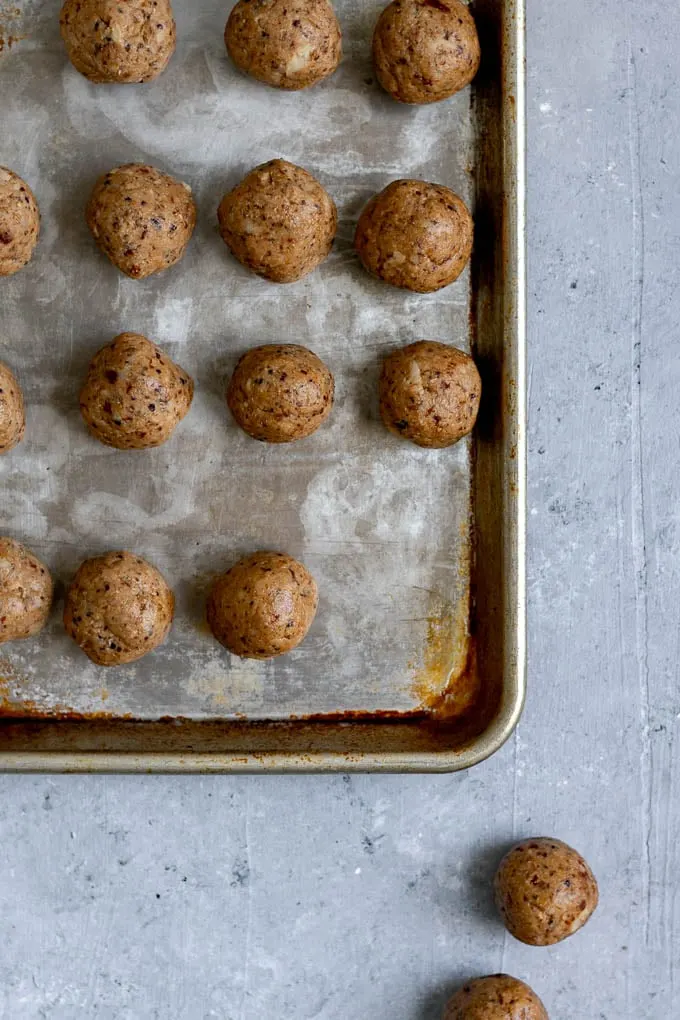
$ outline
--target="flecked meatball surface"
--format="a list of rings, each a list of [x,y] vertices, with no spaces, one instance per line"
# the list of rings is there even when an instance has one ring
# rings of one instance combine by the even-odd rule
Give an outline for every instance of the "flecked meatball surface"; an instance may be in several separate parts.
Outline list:
[[[224,196],[218,210],[218,219],[222,238],[238,260],[261,277],[277,283],[292,283],[310,272],[325,259],[330,252],[337,227],[337,210],[334,202],[317,180],[304,169],[279,158],[255,167],[238,186]]]
[[[496,873],[494,885],[497,905],[508,931],[519,940],[530,945],[543,946],[556,944],[576,932],[587,922],[598,904],[598,889],[596,880],[588,865],[578,852],[559,840],[541,837],[523,841],[515,845],[503,858]]]
[[[207,614],[208,623],[216,639],[233,654],[246,658],[265,659],[287,653],[296,647],[305,637],[314,618],[318,602],[317,586],[312,576],[303,565],[288,555],[275,552],[260,551],[241,560],[214,582],[208,597]]]
[[[480,58],[479,40],[474,20],[466,6],[458,0],[393,0],[380,15],[373,35],[373,59],[377,77],[384,89],[400,102],[412,104],[425,104],[446,99],[470,83],[478,70]]]
[[[86,213],[87,223],[98,246],[126,276],[139,280],[173,266],[181,259],[195,227],[196,209],[189,186],[152,167],[142,164],[124,164],[101,176],[96,183],[88,203]]]
[[[80,398],[80,409],[84,420],[93,436],[105,444],[120,449],[142,449],[159,446],[170,438],[175,428],[188,412],[195,388],[191,377],[152,342],[142,335],[134,333],[122,333],[99,351],[90,364]]]
[[[93,83],[143,83],[156,78],[165,68],[175,49],[176,41],[176,28],[170,0],[65,0],[61,11],[60,22],[61,33],[70,61],[77,70]]]
[[[334,382],[332,374],[318,356],[303,346],[292,345],[264,345],[250,350],[240,358],[227,388],[227,402],[233,416],[242,429],[255,439],[273,443],[292,442],[309,436],[319,428],[331,411],[334,394]]]
[[[0,276],[9,276],[19,271],[30,261],[39,236],[40,224],[40,216],[38,206],[33,193],[25,181],[12,171],[0,165]]]
[[[390,184],[370,201],[361,214],[355,234],[355,247],[365,268],[374,275],[395,286],[423,293],[439,290],[456,280],[469,260],[473,239],[473,221],[465,204],[456,194],[446,187],[417,180],[399,180]]]
[[[446,1005],[442,1020],[549,1020],[548,1015],[541,1001],[532,989],[525,983],[508,975],[498,974],[469,981],[456,992]]]
[[[64,626],[69,635],[96,665],[113,666],[135,661],[154,649],[164,641],[170,629],[174,613],[174,595],[159,571],[144,559],[125,551],[116,551],[87,560],[80,566],[66,594],[64,613]]]
[[[21,388],[15,376],[8,366],[0,362],[0,456],[13,448],[23,439],[25,432],[25,417],[24,402]]]
[[[26,638],[37,634],[47,622],[51,609],[53,594],[53,582],[47,567],[23,545],[7,537],[0,537],[0,643]]]
[[[225,43],[230,57],[241,70],[262,82],[281,89],[298,90],[311,86],[333,73],[341,60],[342,44],[340,27],[331,3],[326,0],[239,0],[230,14],[225,31]]]
[[[434,341],[419,341],[393,352],[384,359],[379,381],[379,404],[381,417],[388,430],[423,447],[440,448],[452,445],[471,431],[477,418],[481,394],[481,380],[476,365],[471,357],[454,347]]]

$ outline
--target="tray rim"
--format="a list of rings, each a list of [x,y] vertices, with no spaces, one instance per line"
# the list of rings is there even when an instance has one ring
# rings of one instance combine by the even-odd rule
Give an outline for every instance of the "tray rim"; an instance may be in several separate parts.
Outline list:
[[[430,752],[362,752],[353,756],[333,751],[303,752],[166,752],[0,751],[0,772],[208,774],[212,773],[259,774],[362,772],[390,773],[446,773],[467,769],[487,759],[499,750],[512,734],[521,716],[526,696],[527,641],[526,632],[526,538],[527,501],[526,476],[526,124],[525,0],[502,0],[504,15],[503,35],[502,108],[504,156],[515,168],[505,200],[509,271],[505,279],[505,298],[515,308],[510,327],[514,352],[513,379],[516,388],[513,427],[514,451],[505,547],[510,553],[509,574],[506,589],[512,596],[511,633],[506,635],[503,688],[499,710],[486,730],[464,748]]]

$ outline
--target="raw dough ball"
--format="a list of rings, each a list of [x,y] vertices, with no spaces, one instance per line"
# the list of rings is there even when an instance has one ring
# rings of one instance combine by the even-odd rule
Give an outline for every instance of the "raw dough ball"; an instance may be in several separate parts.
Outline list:
[[[288,555],[274,552],[260,551],[239,561],[228,571],[216,579],[208,596],[207,611],[208,622],[216,639],[232,653],[245,658],[265,659],[289,652],[303,640],[314,618],[318,602],[317,586],[313,578],[303,565]]]
[[[473,239],[473,221],[465,204],[456,194],[446,187],[417,180],[399,180],[390,184],[370,201],[361,214],[355,234],[355,246],[361,260],[367,270],[392,285],[423,293],[435,291],[455,281],[469,260]]]
[[[281,159],[275,159],[257,167],[248,174],[238,186],[224,196],[218,210],[221,236],[235,257],[258,275],[277,283],[293,282],[306,275],[325,259],[330,252],[337,227],[337,210],[334,202],[316,179],[304,169]]]
[[[230,57],[241,70],[262,82],[281,89],[298,90],[312,85],[333,73],[341,60],[342,52],[341,31],[332,5],[326,0],[240,0],[232,10],[225,29],[225,42]]]
[[[527,984],[515,978],[502,974],[472,980],[462,987],[449,1001],[444,1011],[443,1020],[548,1020],[548,1014],[539,998]]]
[[[6,537],[0,537],[0,643],[33,636],[43,628],[49,618],[53,594],[53,581],[45,565],[24,546]]]
[[[113,666],[135,661],[154,649],[164,641],[170,629],[174,613],[174,595],[159,571],[145,560],[126,551],[116,551],[87,560],[81,564],[66,594],[64,613],[64,624],[66,631],[96,665]]]
[[[124,164],[98,178],[86,209],[87,223],[98,246],[124,274],[136,280],[171,267],[181,259],[195,227],[196,209],[189,186],[152,167],[141,164]]]
[[[313,352],[302,346],[291,345],[263,345],[249,351],[240,358],[227,389],[227,403],[234,417],[243,430],[255,439],[273,443],[286,443],[304,438],[315,432],[330,414],[334,395],[334,379],[327,367]]]
[[[172,361],[153,343],[141,334],[123,333],[99,351],[92,360],[80,397],[81,414],[93,436],[105,444],[120,449],[142,449],[159,446],[170,438],[176,426],[186,415],[192,402],[194,387],[193,380],[183,369]]]
[[[587,922],[598,904],[598,889],[596,879],[584,859],[573,849],[559,840],[547,838],[534,838],[518,843],[503,858],[496,873],[494,886],[497,905],[508,931],[517,939],[529,945],[542,946],[555,944],[575,933]]]
[[[23,395],[17,379],[9,368],[0,361],[0,455],[9,451],[23,439],[25,431],[25,417]]]
[[[65,0],[61,12],[60,23],[61,33],[70,61],[78,71],[91,81],[97,83],[142,83],[156,78],[165,68],[175,49],[176,41],[176,28],[170,0],[101,0]]]
[[[380,15],[373,35],[373,58],[376,74],[383,88],[397,100],[408,104],[424,104],[446,99],[470,83],[478,69],[480,58],[479,42],[475,23],[467,7],[458,0],[393,0]]]
[[[17,175],[7,168],[0,166],[0,276],[8,276],[17,272],[30,261],[39,236],[40,216],[35,198],[29,186]]]
[[[381,417],[388,430],[423,447],[442,448],[453,444],[471,431],[476,421],[481,395],[481,379],[473,359],[459,349],[434,341],[418,341],[391,353],[384,359],[379,382],[379,401]]]

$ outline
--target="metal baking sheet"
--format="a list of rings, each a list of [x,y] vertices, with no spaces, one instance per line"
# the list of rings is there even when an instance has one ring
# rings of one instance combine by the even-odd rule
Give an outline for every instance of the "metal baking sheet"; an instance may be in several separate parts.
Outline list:
[[[420,108],[397,105],[376,85],[370,62],[370,34],[383,0],[337,0],[346,57],[333,78],[302,93],[280,93],[239,75],[226,58],[222,34],[229,6],[210,0],[176,0],[178,51],[158,82],[141,86],[92,86],[68,64],[58,34],[58,0],[0,1],[0,162],[19,172],[34,188],[43,216],[40,242],[30,267],[0,282],[0,356],[17,372],[27,398],[27,439],[0,462],[0,530],[24,542],[47,562],[60,584],[51,622],[39,638],[0,647],[0,767],[133,770],[458,769],[473,764],[500,746],[518,719],[524,692],[524,117],[523,8],[512,0],[476,0],[484,63],[474,86],[446,102]],[[334,251],[320,269],[299,283],[282,287],[262,282],[232,260],[216,232],[216,209],[221,195],[255,165],[278,155],[300,164],[318,177],[337,202],[341,221]],[[374,281],[360,267],[351,248],[354,224],[368,197],[398,177],[419,177],[448,185],[465,198],[475,213],[476,239],[472,265],[455,284],[433,295],[413,295]],[[137,663],[114,669],[95,668],[65,635],[61,624],[62,590],[83,558],[114,548],[130,548],[160,567],[178,596],[176,622],[165,646]],[[192,410],[168,445],[146,452],[110,451],[88,436],[78,413],[78,392],[88,361],[101,345],[123,330],[142,331],[193,374],[198,386]],[[149,162],[190,183],[199,207],[198,227],[183,262],[167,272],[140,282],[123,278],[94,247],[82,211],[98,174],[125,161]],[[255,548],[281,549],[301,559],[317,577],[322,601],[307,641],[289,656],[267,662],[237,660],[213,641],[204,622],[205,593],[214,573]],[[376,381],[382,355],[418,338],[439,339],[473,351],[483,372],[483,405],[476,437],[445,451],[423,451],[387,434],[377,414]],[[237,430],[226,409],[223,384],[241,352],[270,341],[303,343],[318,353],[335,373],[337,398],[331,419],[315,436],[289,447],[263,446]]]

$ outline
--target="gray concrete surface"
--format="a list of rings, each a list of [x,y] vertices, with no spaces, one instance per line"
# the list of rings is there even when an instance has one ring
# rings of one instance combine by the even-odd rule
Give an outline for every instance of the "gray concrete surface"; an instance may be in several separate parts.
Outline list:
[[[453,777],[251,778],[0,777],[0,1016],[5,1020],[97,1018],[101,1020],[262,1020],[273,1016],[288,1020],[434,1020],[451,985],[472,974],[504,969],[530,981],[542,995],[554,1020],[666,1020],[680,1016],[680,836],[677,804],[680,604],[679,460],[680,380],[680,234],[678,50],[680,8],[658,0],[641,5],[630,0],[529,0],[530,342],[530,699],[517,735],[494,759],[469,773]],[[517,836],[553,833],[581,848],[601,880],[601,907],[586,931],[552,950],[531,950],[505,936],[489,907],[489,875],[502,848]]]

